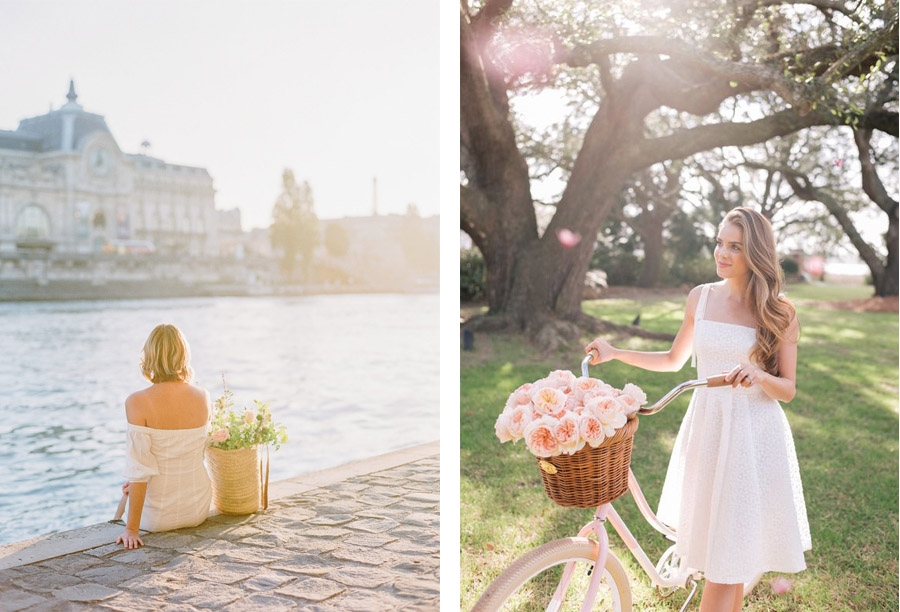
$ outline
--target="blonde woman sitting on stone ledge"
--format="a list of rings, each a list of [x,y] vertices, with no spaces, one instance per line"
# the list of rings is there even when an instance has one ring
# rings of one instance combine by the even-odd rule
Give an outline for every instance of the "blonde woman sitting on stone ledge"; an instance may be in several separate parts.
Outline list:
[[[143,375],[153,384],[148,388],[135,392],[126,399],[127,431],[126,468],[124,474],[128,481],[121,489],[128,500],[128,513],[125,531],[116,541],[129,549],[141,547],[143,543],[138,530],[163,531],[198,525],[207,518],[211,499],[211,487],[204,460],[211,409],[208,391],[191,384],[193,372],[190,366],[190,348],[182,333],[174,325],[159,325],[152,331],[143,348],[140,365]]]

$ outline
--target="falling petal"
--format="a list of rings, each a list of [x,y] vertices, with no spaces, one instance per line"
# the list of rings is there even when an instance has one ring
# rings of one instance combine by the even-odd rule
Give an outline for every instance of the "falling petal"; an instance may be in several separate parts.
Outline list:
[[[561,245],[566,248],[571,248],[575,246],[580,242],[581,238],[579,234],[565,228],[557,231],[557,237]]]
[[[777,577],[772,580],[770,584],[772,592],[777,595],[783,594],[787,592],[791,589],[793,582],[792,580],[782,577]]]

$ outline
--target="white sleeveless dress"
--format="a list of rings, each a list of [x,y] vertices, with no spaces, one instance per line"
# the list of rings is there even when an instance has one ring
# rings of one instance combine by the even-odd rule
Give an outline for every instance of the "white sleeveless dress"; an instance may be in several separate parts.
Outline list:
[[[797,572],[805,569],[804,551],[811,549],[811,540],[797,458],[790,428],[780,404],[766,395],[758,386],[732,388],[728,387],[695,389],[675,442],[660,500],[658,518],[678,531],[676,549],[686,567],[703,571],[707,580],[727,584],[744,583],[765,572]],[[694,352],[699,378],[717,375],[749,360],[749,353],[755,343],[755,328],[706,320],[704,314],[710,285],[703,285],[695,315]]]
[[[204,458],[208,440],[206,425],[198,428],[171,430],[156,429],[127,423],[127,435],[126,466],[123,474],[129,482],[147,482],[147,490],[141,517],[140,528],[149,531],[163,531],[198,525],[208,517],[212,493],[210,480],[204,462]]]

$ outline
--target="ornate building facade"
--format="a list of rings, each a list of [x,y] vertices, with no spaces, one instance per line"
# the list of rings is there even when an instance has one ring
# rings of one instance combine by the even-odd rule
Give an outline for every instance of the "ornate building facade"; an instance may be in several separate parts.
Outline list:
[[[218,253],[213,181],[206,169],[172,164],[148,155],[126,153],[121,150],[102,116],[86,112],[77,101],[74,84],[70,82],[67,103],[57,110],[21,121],[15,131],[0,130],[0,251],[45,249],[57,252],[156,252],[163,255],[212,256]]]

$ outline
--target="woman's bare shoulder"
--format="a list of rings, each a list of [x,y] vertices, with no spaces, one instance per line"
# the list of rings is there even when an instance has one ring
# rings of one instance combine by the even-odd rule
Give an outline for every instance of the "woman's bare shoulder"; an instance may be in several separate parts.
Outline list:
[[[705,285],[698,285],[693,287],[689,293],[686,303],[686,309],[689,313],[693,314],[699,301],[700,295]]]
[[[128,396],[125,401],[126,417],[129,423],[137,425],[146,425],[145,420],[147,401],[147,393],[150,389],[144,389],[135,392]]]
[[[205,388],[192,384],[188,385],[188,387],[190,389],[190,393],[198,398],[209,402],[210,396],[209,392]]]

